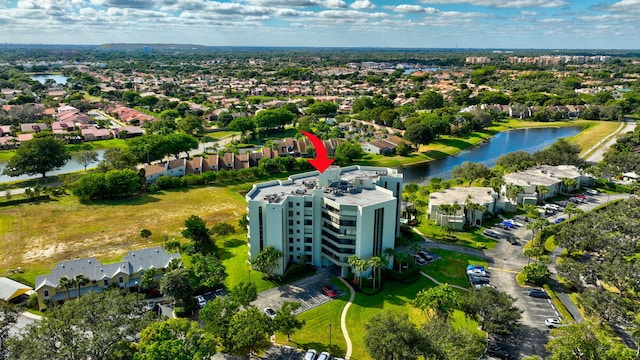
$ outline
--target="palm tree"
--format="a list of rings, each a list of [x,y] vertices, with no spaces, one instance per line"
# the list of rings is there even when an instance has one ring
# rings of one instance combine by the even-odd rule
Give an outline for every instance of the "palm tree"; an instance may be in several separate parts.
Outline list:
[[[577,184],[577,180],[576,180],[572,178],[562,178],[563,192],[566,192],[564,193],[571,191]]]
[[[545,219],[540,218],[532,222],[529,222],[526,227],[528,230],[532,230],[533,235],[531,240],[535,239],[537,233],[545,228],[549,225],[549,222]]]
[[[78,274],[74,276],[73,280],[74,284],[78,287],[78,299],[80,296],[80,288],[86,285],[90,282],[90,279],[84,275],[82,274]]]
[[[357,266],[360,260],[361,260],[358,256],[354,255],[352,255],[347,258],[347,262],[349,266],[353,269],[354,273],[354,283],[358,283],[359,278],[358,280],[359,275],[357,270]]]
[[[523,192],[523,188],[519,186],[511,184],[507,184],[506,194],[507,198],[517,205],[517,203],[518,195]]]
[[[536,188],[537,198],[539,204],[544,202],[545,198],[545,195],[549,193],[549,189],[546,186],[542,185],[538,185]]]
[[[394,255],[395,257],[395,250],[392,248],[387,248],[382,252],[384,253],[386,257],[386,260],[389,264],[391,261],[391,259]]]
[[[408,254],[404,252],[400,252],[395,255],[395,259],[398,265],[398,272],[401,273],[402,271],[402,266],[404,263],[408,263],[412,257]]]
[[[362,273],[369,267],[369,262],[363,259],[358,259],[355,268],[356,273],[359,274],[360,280],[361,280]]]
[[[382,258],[378,256],[374,256],[369,260],[369,264],[372,268],[373,276],[373,288],[376,289],[376,280],[377,278],[380,283],[381,272],[381,268],[384,263],[384,261]]]
[[[568,221],[569,220],[571,220],[572,215],[578,215],[583,212],[582,211],[582,210],[577,207],[574,203],[568,203],[565,208],[564,211],[569,217]]]
[[[59,282],[57,288],[62,289],[66,289],[67,295],[67,300],[71,299],[70,298],[70,288],[75,286],[73,279],[71,279],[66,276],[62,276],[61,278],[60,276]]]

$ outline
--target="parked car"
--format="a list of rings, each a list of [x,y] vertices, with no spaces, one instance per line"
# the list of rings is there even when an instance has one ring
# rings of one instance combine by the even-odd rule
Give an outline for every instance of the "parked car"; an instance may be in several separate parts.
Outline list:
[[[326,286],[322,286],[321,290],[323,294],[332,298],[337,296],[337,292],[332,288],[330,286],[324,285]]]
[[[506,219],[508,220],[504,220],[507,221],[509,223],[510,223],[517,227],[522,227],[525,225],[521,223],[516,221],[517,220],[511,219]]]
[[[276,314],[276,312],[271,308],[268,307],[264,309],[264,313],[270,318],[272,319],[275,318]]]
[[[521,215],[517,215],[513,217],[515,218],[514,219],[518,221],[527,222],[529,222],[529,218],[527,216]]]
[[[308,349],[303,358],[305,360],[315,360],[316,358],[317,353],[316,350],[312,349]]]
[[[486,275],[486,271],[481,269],[467,269],[466,272],[468,276],[482,276]]]
[[[330,360],[331,358],[330,354],[327,352],[323,352],[318,356],[317,360]]]
[[[565,218],[561,217],[559,219],[558,217],[555,221],[555,224],[558,224],[566,220]]]
[[[433,256],[431,256],[428,252],[424,251],[419,251],[417,254],[427,261],[433,261]]]
[[[509,231],[513,226],[511,224],[507,225],[502,223],[498,223],[494,225],[494,226],[500,229],[506,230]]]
[[[556,328],[562,326],[561,320],[558,318],[547,318],[545,321],[545,325],[550,328]]]
[[[493,345],[489,345],[486,349],[485,353],[490,356],[493,357],[500,359],[510,359],[512,358],[508,351],[505,349],[499,346]]]
[[[423,258],[420,256],[416,254],[414,254],[414,259],[417,265],[422,266],[427,264],[427,261]]]
[[[495,225],[503,229],[508,230],[515,228],[515,225],[505,220],[506,221],[504,221],[500,223]]]
[[[214,293],[216,297],[226,297],[227,295],[227,293],[225,289],[218,289],[214,291]]]
[[[207,302],[203,295],[197,295],[195,298],[196,302],[200,308],[203,308],[205,306]]]
[[[144,304],[144,310],[147,311],[153,311],[155,309],[156,305],[157,304],[153,301],[149,301]]]
[[[532,289],[528,291],[528,295],[535,298],[544,298],[544,299],[548,298],[548,296],[546,292],[544,290],[540,289]]]
[[[599,191],[592,189],[586,189],[585,193],[589,195],[599,195]]]
[[[514,235],[508,234],[506,235],[512,235],[510,236],[506,236],[506,240],[513,245],[519,245],[518,241],[517,240]]]
[[[212,292],[208,292],[203,295],[206,301],[210,301],[214,299],[215,299],[216,295]]]
[[[500,234],[493,230],[487,229],[485,230],[484,230],[482,234],[489,237],[493,238],[498,239],[500,238]]]
[[[484,277],[469,276],[472,285],[483,284],[490,284],[490,278]]]

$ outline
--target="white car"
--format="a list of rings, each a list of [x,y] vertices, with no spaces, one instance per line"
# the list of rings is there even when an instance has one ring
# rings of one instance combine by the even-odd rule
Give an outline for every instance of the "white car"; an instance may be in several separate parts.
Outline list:
[[[478,276],[486,276],[486,272],[484,270],[480,269],[470,269],[466,270],[467,275]]]
[[[268,307],[264,309],[264,313],[270,318],[272,319],[275,318],[276,314],[276,312],[271,308]]]
[[[585,192],[586,194],[591,195],[599,195],[599,191],[592,189],[587,189]]]
[[[330,354],[327,352],[323,352],[318,356],[317,360],[330,360],[331,358]]]
[[[545,321],[545,325],[549,327],[550,328],[556,328],[562,326],[563,326],[560,319],[558,318],[547,318]]]
[[[195,298],[197,303],[200,308],[203,308],[206,304],[207,302],[203,295],[197,295]]]
[[[315,360],[316,358],[317,353],[316,350],[312,349],[309,349],[305,354],[303,359],[306,360]]]

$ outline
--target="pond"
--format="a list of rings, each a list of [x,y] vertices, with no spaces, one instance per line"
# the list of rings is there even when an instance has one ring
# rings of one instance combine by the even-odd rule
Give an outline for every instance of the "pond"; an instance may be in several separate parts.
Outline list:
[[[433,177],[445,179],[450,179],[452,169],[466,161],[482,163],[490,167],[494,167],[498,158],[504,154],[521,150],[531,153],[545,148],[554,143],[557,139],[576,135],[582,130],[577,127],[567,127],[563,128],[538,128],[513,130],[499,133],[488,141],[480,145],[463,151],[455,156],[450,156],[429,162],[411,165],[401,168],[400,172],[404,174],[404,183],[426,184]]]
[[[72,158],[63,167],[57,170],[53,171],[47,173],[47,176],[52,175],[56,175],[84,170],[84,166],[77,162],[77,153],[72,156]],[[23,175],[15,177],[12,177],[2,174],[7,162],[0,162],[0,183],[11,182],[15,181],[31,179],[41,177],[38,175],[35,176]],[[98,161],[91,164],[86,168],[88,169],[95,168],[102,159],[104,154],[106,150],[95,150],[98,155]]]
[[[61,75],[42,74],[40,75],[36,75],[29,77],[33,80],[39,81],[40,83],[44,84],[47,79],[53,79],[56,83],[62,85],[67,83],[68,77]]]

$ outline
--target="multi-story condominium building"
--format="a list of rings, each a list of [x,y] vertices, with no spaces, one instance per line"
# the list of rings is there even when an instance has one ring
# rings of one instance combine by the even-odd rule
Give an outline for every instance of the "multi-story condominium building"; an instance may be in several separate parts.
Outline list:
[[[253,188],[247,195],[249,219],[248,232],[251,259],[255,258],[265,247],[272,246],[283,254],[276,274],[282,274],[289,264],[303,261],[318,267],[339,266],[343,277],[348,274],[347,257],[354,255],[367,260],[374,256],[383,256],[384,249],[394,247],[395,239],[399,232],[399,219],[401,208],[402,175],[395,169],[376,167],[354,166],[341,168],[333,166],[322,173],[315,171],[291,176],[288,180],[254,184]]]

